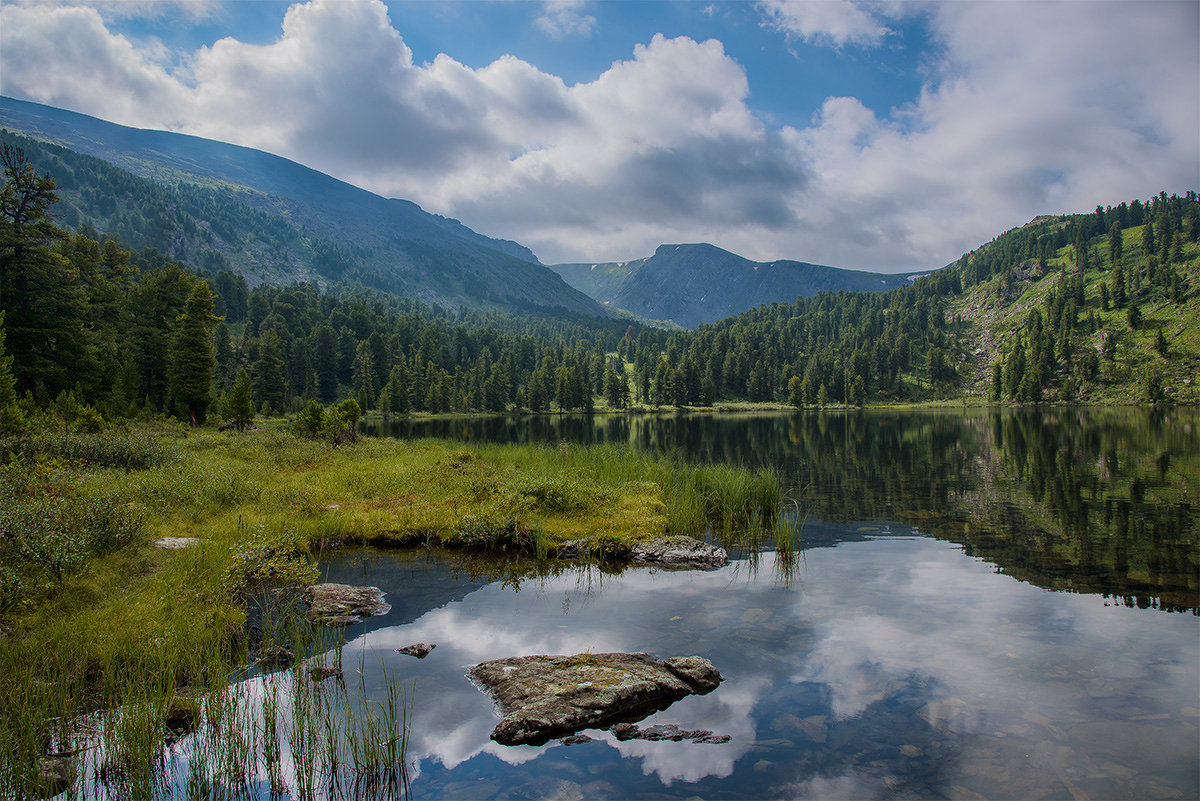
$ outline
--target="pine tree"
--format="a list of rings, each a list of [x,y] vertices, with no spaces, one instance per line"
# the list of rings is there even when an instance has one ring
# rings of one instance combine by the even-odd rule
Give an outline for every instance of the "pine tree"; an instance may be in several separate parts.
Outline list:
[[[258,359],[254,362],[254,393],[266,413],[282,413],[285,407],[287,383],[284,373],[284,362],[281,352],[281,340],[273,328],[268,330],[260,339]]]
[[[225,419],[239,431],[243,431],[253,424],[255,414],[254,409],[252,383],[249,373],[244,368],[239,371],[230,394],[226,401],[224,413]]]
[[[364,340],[357,345],[355,357],[353,377],[357,400],[361,410],[367,410],[375,408],[376,391],[373,354],[368,341]]]
[[[208,407],[212,400],[212,380],[215,363],[211,332],[213,325],[220,320],[214,314],[214,302],[209,284],[199,280],[189,296],[178,322],[170,356],[171,394],[174,401],[185,413],[190,424],[196,426],[205,422]]]
[[[1123,239],[1122,232],[1117,222],[1114,222],[1110,228],[1108,234],[1108,241],[1110,253],[1110,258],[1113,265],[1120,263],[1122,257],[1123,247]]]
[[[12,357],[19,393],[36,390],[41,383],[50,397],[72,388],[91,367],[83,329],[87,302],[72,263],[50,246],[67,238],[67,234],[54,224],[50,213],[58,198],[52,177],[36,175],[23,150],[6,144],[0,150],[3,184],[0,188],[0,310],[6,313],[7,349]]]
[[[4,345],[5,341],[4,312],[0,309],[0,435],[11,435],[21,433],[25,428],[24,416],[17,404],[17,399],[15,389],[15,376],[12,371],[13,357],[6,355]]]

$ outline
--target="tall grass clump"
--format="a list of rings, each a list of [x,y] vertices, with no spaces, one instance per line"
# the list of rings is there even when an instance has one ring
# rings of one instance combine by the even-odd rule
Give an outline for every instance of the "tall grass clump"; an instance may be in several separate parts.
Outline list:
[[[756,542],[769,532],[774,532],[782,496],[778,475],[767,468],[754,471],[723,465],[702,465],[668,471],[664,495],[669,529],[676,533],[698,533],[711,529],[724,538],[732,540],[746,535]]]

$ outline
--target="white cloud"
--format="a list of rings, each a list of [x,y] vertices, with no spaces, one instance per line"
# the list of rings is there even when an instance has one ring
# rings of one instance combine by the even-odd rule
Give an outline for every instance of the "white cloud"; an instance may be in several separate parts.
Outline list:
[[[1195,186],[1200,177],[1200,7],[1191,2],[1081,3],[950,3],[922,5],[918,20],[935,46],[924,57],[931,76],[918,97],[890,111],[873,111],[855,97],[828,97],[807,127],[768,126],[750,105],[750,79],[719,41],[656,36],[589,82],[572,85],[513,56],[473,69],[444,54],[419,65],[381,3],[316,0],[291,7],[275,42],[256,46],[228,38],[179,59],[175,69],[152,44],[137,44],[111,32],[95,8],[0,5],[0,91],[125,123],[183,131],[273,151],[386,195],[409,198],[484,232],[523,241],[548,261],[627,259],[647,255],[662,242],[709,241],[756,259],[793,258],[850,267],[904,270],[937,266],[1039,213],[1072,211]],[[761,4],[764,19],[795,37],[836,45],[905,44],[889,28],[911,5]],[[543,13],[585,21],[582,6],[568,2],[540,7]]]
[[[595,32],[596,18],[583,12],[584,0],[544,0],[542,13],[535,19],[535,25],[545,33],[555,39],[562,39],[573,36],[588,37]]]
[[[1192,188],[1200,177],[1200,49],[1195,35],[1200,7],[1190,3],[1081,4],[1079,3],[945,3],[933,9],[932,31],[945,49],[936,77],[913,103],[880,120],[854,98],[828,98],[811,127],[784,133],[815,178],[803,214],[811,225],[840,233],[870,260],[912,265],[944,263],[1002,231],[1044,212],[1075,211],[1153,194]],[[838,257],[839,247],[823,243],[816,250],[817,259]]]
[[[829,44],[840,47],[846,44],[865,46],[878,45],[890,32],[877,15],[851,0],[762,0],[759,5],[769,26],[805,41],[820,44]]]

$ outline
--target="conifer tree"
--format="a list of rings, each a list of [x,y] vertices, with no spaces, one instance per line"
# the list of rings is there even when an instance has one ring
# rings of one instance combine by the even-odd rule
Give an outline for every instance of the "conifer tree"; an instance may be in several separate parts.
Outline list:
[[[170,357],[171,381],[171,394],[175,402],[185,413],[191,426],[203,424],[212,398],[212,380],[215,363],[211,329],[219,319],[214,314],[214,299],[207,282],[197,281],[185,304],[184,311],[179,317]]]
[[[1161,327],[1158,328],[1155,344],[1155,349],[1161,357],[1166,357],[1168,353],[1168,344]]]
[[[361,410],[367,410],[375,408],[376,391],[374,364],[372,349],[368,341],[364,340],[358,344],[355,355],[353,376],[358,404]]]
[[[225,419],[239,431],[243,431],[253,424],[255,414],[254,409],[252,383],[249,373],[244,368],[239,371],[230,394],[226,401],[226,406],[224,413]]]
[[[281,413],[285,406],[287,384],[284,372],[284,362],[281,350],[281,341],[275,330],[271,328],[260,338],[258,357],[254,364],[254,394],[267,412]]]

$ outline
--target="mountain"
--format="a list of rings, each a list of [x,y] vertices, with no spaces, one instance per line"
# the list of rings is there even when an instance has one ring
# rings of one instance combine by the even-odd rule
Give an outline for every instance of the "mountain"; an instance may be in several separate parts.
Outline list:
[[[762,305],[688,332],[671,334],[630,356],[642,397],[654,404],[700,405],[729,400],[809,406],[923,402],[1118,404],[1200,404],[1200,196],[1193,191],[1097,208],[1094,212],[1042,217],[1001,234],[946,267],[888,292],[841,292]]]
[[[629,262],[592,264],[560,264],[551,266],[568,284],[596,299],[649,319],[668,320],[690,329],[770,302],[787,302],[828,291],[881,291],[910,284],[909,276],[855,271],[795,261],[754,262],[710,244],[661,245],[653,256]]]
[[[358,283],[436,303],[511,310],[559,310],[607,317],[602,306],[568,286],[522,245],[481,235],[458,221],[425,212],[412,202],[379,196],[283,158],[257,150],[180,134],[129,128],[68,111],[9,98],[0,98],[0,126],[48,145],[39,149],[21,141],[38,172],[50,172],[63,192],[63,216],[69,225],[87,224],[102,233],[118,235],[134,248],[150,246],[197,266],[230,267],[258,280]],[[85,158],[98,159],[121,172],[109,171]]]

